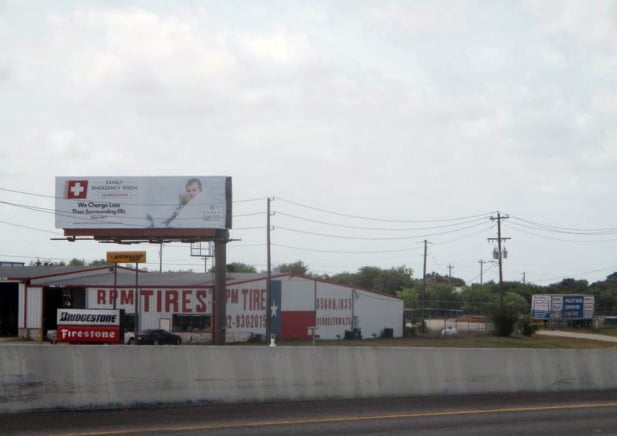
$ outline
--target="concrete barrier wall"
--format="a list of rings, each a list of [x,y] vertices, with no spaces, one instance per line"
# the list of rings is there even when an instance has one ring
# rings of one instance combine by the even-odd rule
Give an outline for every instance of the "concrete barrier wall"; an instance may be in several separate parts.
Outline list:
[[[228,347],[196,346],[51,346],[12,345],[0,347],[0,413],[63,409],[92,409],[164,404],[183,404],[197,402],[233,402],[356,398],[499,392],[586,390],[617,388],[617,350],[534,350],[512,349],[379,348],[361,347],[275,347],[238,346]]]

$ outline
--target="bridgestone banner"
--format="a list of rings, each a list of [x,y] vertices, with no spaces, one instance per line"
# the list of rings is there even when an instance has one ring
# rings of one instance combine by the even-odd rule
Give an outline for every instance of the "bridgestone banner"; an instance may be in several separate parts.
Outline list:
[[[120,343],[120,310],[115,310],[69,309],[57,309],[57,342],[84,343]]]
[[[78,325],[101,326],[120,326],[120,311],[118,310],[69,309],[57,309],[57,325]]]
[[[56,199],[55,212],[55,227],[65,229],[161,229],[167,228],[190,229],[231,229],[231,178],[223,176],[172,177],[56,177],[55,195]]]

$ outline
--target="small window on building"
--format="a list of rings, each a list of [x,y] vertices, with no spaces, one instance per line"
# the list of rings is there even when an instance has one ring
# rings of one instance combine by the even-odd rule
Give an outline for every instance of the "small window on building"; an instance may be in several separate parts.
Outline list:
[[[172,327],[174,332],[209,332],[211,328],[211,315],[181,314],[173,314]]]
[[[121,328],[125,331],[131,332],[135,330],[135,315],[131,313],[132,314],[126,314],[123,310],[121,313]]]

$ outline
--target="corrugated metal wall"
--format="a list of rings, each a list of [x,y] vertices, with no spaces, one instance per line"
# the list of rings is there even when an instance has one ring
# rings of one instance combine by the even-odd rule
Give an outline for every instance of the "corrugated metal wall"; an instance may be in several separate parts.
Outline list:
[[[345,338],[345,332],[354,326],[360,328],[365,338],[381,335],[386,328],[392,330],[394,336],[402,336],[403,301],[397,299],[340,285],[332,284],[300,277],[284,277],[273,280],[281,283],[280,307],[273,307],[273,317],[279,317],[280,323],[279,338],[307,340],[311,338],[308,327],[317,326],[316,334],[323,339]],[[227,331],[227,342],[244,341],[255,335],[266,335],[266,280],[259,280],[229,286],[226,293]],[[197,313],[212,314],[212,289],[162,289],[140,288],[140,329],[159,328],[162,320],[173,319],[173,313]],[[88,288],[86,294],[87,308],[113,308],[112,288]],[[116,308],[123,309],[128,313],[134,313],[134,288],[119,288]]]
[[[43,293],[42,287],[28,287],[26,292],[26,285],[19,283],[19,315],[18,324],[19,328],[28,328],[35,329],[42,328]],[[26,313],[24,313],[24,306],[26,309]]]

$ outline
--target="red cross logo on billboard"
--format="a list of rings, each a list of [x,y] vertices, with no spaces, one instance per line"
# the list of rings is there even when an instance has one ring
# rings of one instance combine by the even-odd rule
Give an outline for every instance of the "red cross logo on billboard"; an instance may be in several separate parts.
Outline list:
[[[72,180],[67,182],[65,194],[65,198],[70,199],[83,199],[87,198],[87,194],[88,182],[87,180]]]

